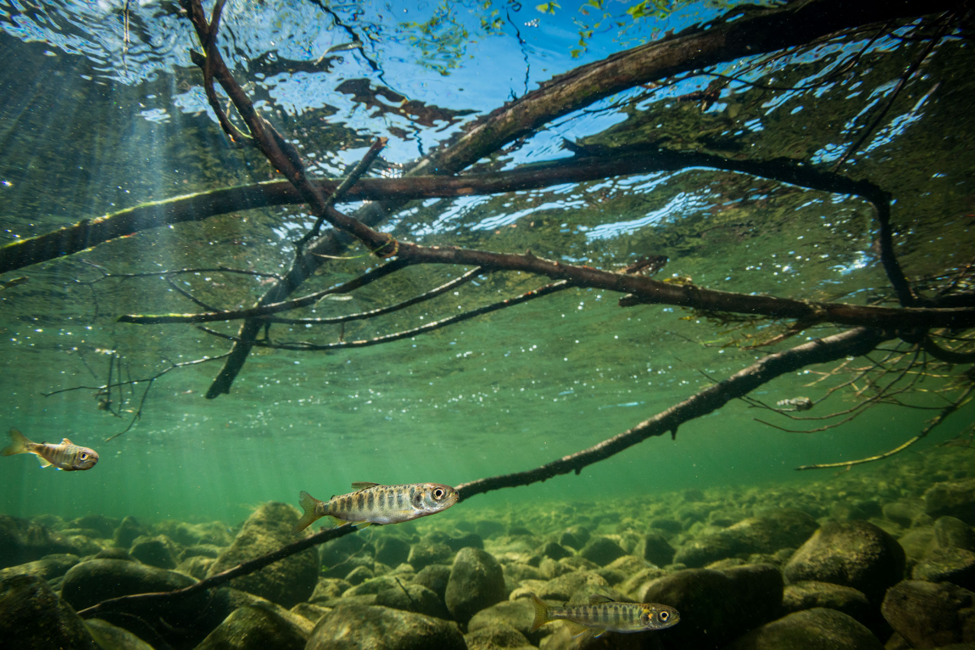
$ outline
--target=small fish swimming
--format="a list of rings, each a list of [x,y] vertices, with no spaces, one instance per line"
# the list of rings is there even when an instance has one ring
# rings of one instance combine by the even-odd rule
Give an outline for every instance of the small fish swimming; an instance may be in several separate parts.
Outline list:
[[[598,637],[607,631],[623,633],[631,633],[663,629],[675,625],[680,619],[679,611],[670,606],[654,603],[629,603],[617,602],[606,596],[600,595],[590,596],[590,605],[582,605],[558,607],[548,605],[534,594],[530,593],[534,606],[535,614],[532,631],[554,620],[566,620],[575,626],[594,630],[594,637]],[[579,634],[585,632],[584,628]]]
[[[782,407],[795,407],[792,409],[786,409],[788,410],[803,411],[810,410],[814,405],[812,400],[807,397],[798,397],[794,398],[784,399],[777,402],[776,405]]]
[[[86,470],[92,468],[98,461],[99,455],[92,449],[75,445],[67,438],[63,438],[60,444],[45,443],[36,443],[29,440],[17,429],[11,428],[9,432],[13,444],[0,450],[0,455],[7,456],[25,453],[30,453],[36,455],[42,468],[53,466],[59,470],[68,471]]]
[[[354,492],[338,496],[333,496],[326,502],[316,499],[306,492],[300,492],[300,504],[305,512],[295,526],[293,532],[299,532],[321,517],[329,516],[338,522],[358,523],[360,528],[373,524],[380,525],[398,523],[437,513],[454,505],[459,499],[459,494],[450,486],[433,483],[394,485],[382,485],[366,482],[352,483]]]

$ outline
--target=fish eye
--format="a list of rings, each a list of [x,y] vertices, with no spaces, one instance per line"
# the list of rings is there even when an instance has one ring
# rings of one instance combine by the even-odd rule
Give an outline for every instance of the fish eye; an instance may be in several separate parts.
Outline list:
[[[80,455],[80,459],[83,460],[87,460],[89,457],[88,453],[84,452]]]
[[[659,614],[660,620],[666,622],[670,616],[668,611],[661,611]]]
[[[434,498],[438,500],[441,499],[445,496],[445,492],[446,491],[441,488],[436,488],[433,493]]]

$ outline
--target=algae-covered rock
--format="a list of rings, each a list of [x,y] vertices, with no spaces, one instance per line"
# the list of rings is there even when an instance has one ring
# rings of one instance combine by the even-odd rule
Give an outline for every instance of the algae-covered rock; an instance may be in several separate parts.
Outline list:
[[[570,601],[580,590],[595,591],[602,590],[606,592],[610,592],[610,586],[607,580],[593,571],[576,571],[574,572],[566,573],[542,585],[536,591],[536,595],[543,599]]]
[[[30,520],[0,514],[0,568],[20,565],[37,560],[49,555],[60,554],[84,555],[84,549],[80,549],[78,545],[46,526]]]
[[[598,536],[591,539],[579,552],[581,556],[591,561],[600,566],[606,566],[618,558],[626,555],[626,551],[614,540],[603,536]]]
[[[185,575],[124,560],[96,559],[80,563],[70,569],[65,575],[62,587],[62,598],[73,607],[80,610],[91,606],[108,599],[126,595],[154,592],[172,591],[192,585],[197,581]]]
[[[230,547],[218,557],[209,570],[208,576],[213,576],[236,565],[263,555],[295,541],[292,528],[298,516],[297,509],[285,504],[272,502],[260,506],[246,521]],[[307,601],[313,592],[318,580],[319,559],[316,550],[312,548],[296,554],[268,566],[255,573],[231,580],[231,586],[265,598],[288,608],[300,602]]]
[[[503,601],[480,611],[472,617],[468,624],[468,631],[473,632],[480,629],[501,625],[513,628],[526,637],[533,644],[537,644],[546,636],[552,633],[552,626],[544,626],[536,630],[531,630],[534,618],[534,609],[531,602],[527,597],[512,601]]]
[[[674,607],[680,612],[681,622],[666,631],[667,647],[704,649],[719,648],[751,629],[772,619],[779,614],[783,591],[783,578],[776,567],[768,565],[747,565],[722,571],[703,569],[687,569],[659,578],[648,585],[644,595],[644,602],[656,602]]]
[[[0,570],[0,579],[10,577],[14,575],[32,575],[45,580],[50,580],[64,575],[68,570],[79,562],[79,557],[72,554],[56,554],[46,556],[38,560],[6,568]]]
[[[564,531],[559,537],[558,544],[578,550],[583,548],[590,538],[590,532],[584,526],[572,526]]]
[[[274,609],[254,606],[244,606],[234,611],[197,646],[194,650],[267,650],[271,647],[275,650],[303,650],[310,636],[313,626],[309,620],[295,614],[283,615]]]
[[[574,553],[561,544],[553,541],[549,541],[542,546],[538,551],[539,555],[549,558],[553,560],[558,560],[572,555]]]
[[[888,590],[881,609],[885,618],[892,627],[917,650],[925,650],[955,643],[975,643],[975,593],[951,583],[935,583],[913,580],[904,580]]]
[[[975,589],[975,553],[959,548],[942,548],[938,547],[930,551],[912,570],[912,578],[916,580],[926,580],[932,582],[938,582],[947,581],[970,590]]]
[[[790,508],[777,510],[757,516],[744,519],[730,527],[688,542],[681,546],[674,556],[673,561],[694,568],[700,567],[722,559],[755,553],[773,553],[784,547],[796,547],[804,543],[816,530],[818,525],[812,516],[800,510]]]
[[[99,650],[98,646],[87,631],[81,618],[38,577],[29,575],[17,575],[0,580],[0,646],[11,649],[38,650],[56,649],[61,650]]]
[[[137,560],[145,564],[159,568],[172,569],[177,566],[177,557],[180,551],[177,545],[168,537],[163,535],[155,536],[140,536],[134,540],[129,550],[129,554]]]
[[[811,581],[805,581],[786,586],[783,595],[782,609],[784,613],[791,613],[818,608],[827,608],[839,611],[855,619],[866,627],[879,638],[887,637],[891,631],[875,606],[870,603],[864,593],[850,587],[830,583]]]
[[[464,637],[468,650],[497,650],[506,649],[531,650],[533,647],[526,637],[514,628],[503,624],[492,624],[468,633]]]
[[[376,543],[375,560],[390,566],[397,566],[402,563],[407,561],[410,551],[410,544],[403,539],[389,535],[380,538]]]
[[[651,531],[642,537],[638,543],[634,551],[634,555],[642,558],[658,567],[662,567],[669,564],[673,561],[676,551],[670,544],[665,536],[660,533]]]
[[[453,617],[459,622],[466,623],[479,611],[504,599],[506,594],[503,572],[501,566],[493,556],[481,549],[465,548],[458,552],[453,563],[444,598],[447,607]]]
[[[289,610],[294,614],[304,618],[315,624],[326,615],[331,612],[333,608],[320,606],[312,603],[300,603]]]
[[[464,638],[455,624],[435,618],[404,611],[375,606],[351,605],[340,605],[318,622],[304,650],[417,650],[421,649],[454,650],[467,650]]]
[[[937,519],[934,523],[934,535],[936,544],[942,548],[957,548],[975,552],[975,531],[963,521],[955,517],[949,516],[944,516]]]
[[[905,553],[896,540],[880,528],[868,522],[855,521],[844,523],[828,523],[816,532],[793,556],[784,569],[784,575],[790,583],[812,580],[850,586],[862,592],[873,602],[879,602],[887,588],[899,581],[903,575],[905,563]]]
[[[120,525],[120,520],[100,514],[90,514],[74,519],[67,523],[68,528],[86,529],[95,531],[97,537],[106,538],[112,538],[115,529]]]
[[[428,566],[434,564],[443,564],[448,563],[455,553],[450,547],[443,543],[433,543],[421,542],[412,546],[409,553],[407,561],[417,572]]]
[[[728,646],[728,650],[883,650],[884,646],[871,631],[853,618],[841,612],[826,608],[815,608],[794,613],[764,625],[744,635]]]
[[[376,594],[375,605],[408,611],[438,618],[449,620],[451,616],[444,603],[433,591],[419,584],[398,582],[395,587],[387,587]]]
[[[104,620],[95,618],[84,621],[85,626],[92,637],[102,650],[153,650],[152,646],[133,633],[123,628],[115,626]]]
[[[938,483],[928,489],[924,494],[925,510],[928,515],[936,519],[943,516],[953,516],[970,525],[975,525],[975,479],[968,479],[963,481]]]
[[[151,535],[151,530],[147,527],[141,524],[135,517],[126,516],[119,524],[113,533],[114,546],[129,549],[137,537]]]

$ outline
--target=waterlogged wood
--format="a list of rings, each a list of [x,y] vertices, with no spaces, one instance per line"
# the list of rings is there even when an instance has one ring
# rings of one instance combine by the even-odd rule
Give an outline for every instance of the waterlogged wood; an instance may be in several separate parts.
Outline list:
[[[731,400],[742,397],[770,380],[812,364],[830,362],[849,356],[861,356],[893,336],[880,330],[865,328],[856,328],[838,334],[813,341],[767,357],[724,380],[706,388],[684,401],[654,416],[630,429],[596,445],[531,470],[475,480],[455,487],[462,501],[476,495],[499,489],[528,485],[572,472],[578,473],[585,467],[610,457],[649,438],[670,432],[675,436],[680,425],[718,410]]]

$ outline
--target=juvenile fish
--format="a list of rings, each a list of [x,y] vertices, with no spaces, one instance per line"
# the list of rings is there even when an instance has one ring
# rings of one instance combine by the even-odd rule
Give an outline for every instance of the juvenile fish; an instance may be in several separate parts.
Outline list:
[[[86,470],[92,468],[98,461],[99,455],[92,449],[75,445],[67,438],[63,438],[60,444],[45,443],[36,443],[29,440],[17,429],[11,428],[8,432],[14,444],[0,450],[0,455],[7,456],[25,453],[30,453],[36,455],[42,468],[53,466],[59,470],[68,471]]]
[[[623,633],[631,633],[668,628],[676,624],[680,618],[678,611],[670,606],[653,603],[624,603],[615,601],[606,596],[598,595],[591,596],[589,605],[582,605],[559,607],[548,605],[534,594],[529,594],[533,602],[535,613],[532,631],[553,620],[563,620],[595,631],[594,637],[598,637],[607,631]]]
[[[402,522],[437,513],[457,503],[460,495],[450,486],[432,483],[393,485],[380,485],[375,483],[360,482],[351,484],[355,492],[338,496],[333,496],[326,502],[316,499],[306,492],[300,492],[300,503],[304,513],[293,529],[296,534],[321,517],[329,516],[338,522],[348,522],[360,524],[360,528],[373,524],[389,524]]]
[[[776,405],[782,407],[793,407],[793,410],[798,411],[803,411],[810,410],[814,405],[812,400],[807,397],[798,397],[796,398],[791,398],[778,401]]]

